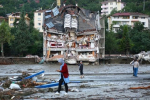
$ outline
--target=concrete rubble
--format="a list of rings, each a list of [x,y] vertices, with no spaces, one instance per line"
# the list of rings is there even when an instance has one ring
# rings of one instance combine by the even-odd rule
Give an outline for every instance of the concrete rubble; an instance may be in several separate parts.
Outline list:
[[[133,56],[138,57],[138,60],[144,60],[150,62],[150,51],[144,52],[146,51],[142,51],[138,54],[137,54]]]

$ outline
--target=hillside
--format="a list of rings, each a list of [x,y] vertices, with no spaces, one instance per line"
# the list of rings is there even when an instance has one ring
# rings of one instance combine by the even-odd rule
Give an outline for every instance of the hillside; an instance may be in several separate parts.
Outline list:
[[[3,8],[0,8],[0,16],[4,16],[9,13],[15,12],[19,12],[21,11],[21,7],[24,5],[26,13],[27,12],[32,12],[38,9],[42,9],[40,8],[45,9],[51,8],[50,7],[50,5],[55,1],[53,0],[0,0],[0,5],[3,5]]]
[[[150,8],[150,0],[122,0],[122,1],[126,3],[126,7],[121,11],[130,12],[138,12],[143,13],[149,15],[150,15],[150,10],[149,12]],[[143,2],[145,1],[145,3]]]
[[[16,12],[22,11],[21,10],[21,8],[24,4],[25,10],[25,11],[29,13],[30,12],[32,16],[30,17],[33,17],[33,12],[38,9],[45,9],[54,8],[52,7],[56,6],[56,0],[0,0],[0,5],[3,5],[3,8],[0,8],[0,16],[4,16],[9,13]],[[150,0],[145,0],[145,4],[145,8],[143,2],[144,0],[124,0],[123,0],[121,1],[126,3],[126,7],[121,11],[124,12],[138,12],[150,15],[150,10],[149,12],[150,6],[149,6],[150,4]],[[62,3],[70,4],[74,4],[78,3],[78,4],[80,7],[94,11],[101,11],[101,2],[105,0],[62,0]],[[144,9],[142,8],[144,7]]]

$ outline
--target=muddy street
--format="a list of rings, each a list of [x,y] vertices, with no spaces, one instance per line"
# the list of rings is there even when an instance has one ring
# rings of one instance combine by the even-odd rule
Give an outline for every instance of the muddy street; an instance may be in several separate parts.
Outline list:
[[[78,67],[77,65],[68,65],[69,72],[70,76],[69,90],[68,94],[66,97],[64,94],[64,85],[63,87],[62,85],[63,89],[60,94],[61,95],[55,95],[56,89],[57,91],[57,86],[49,88],[45,88],[23,87],[19,90],[14,90],[11,96],[8,96],[8,94],[4,96],[3,97],[4,100],[8,100],[5,98],[11,98],[15,95],[14,100],[17,100],[17,98],[24,100],[49,100],[53,99],[57,100],[61,99],[72,100],[85,100],[89,99],[106,100],[127,100],[131,99],[142,100],[149,100],[150,96],[150,88],[147,86],[150,86],[150,65],[140,65],[139,70],[138,77],[134,77],[132,73],[132,66],[127,64],[112,64],[114,65],[110,65],[88,66],[84,66],[84,73],[85,77],[81,79],[79,74]],[[53,81],[57,82],[58,81],[60,77],[59,73],[54,70],[59,69],[59,65],[55,65],[45,64],[41,65],[37,64],[30,65],[26,64],[27,65],[21,64],[22,65],[17,64],[19,65],[0,65],[0,76],[1,78],[8,77],[8,78],[20,75],[24,72],[28,72],[30,74],[36,73],[41,71],[44,70],[45,72],[45,76],[41,78],[35,80],[33,81],[40,82],[47,82]],[[129,89],[132,87],[148,87],[145,89]],[[5,91],[10,90],[8,91],[13,91],[7,87],[3,87]],[[17,95],[18,91],[22,93],[23,94],[18,94]],[[72,83],[78,81],[80,83]],[[2,82],[4,82],[4,80],[0,80]]]

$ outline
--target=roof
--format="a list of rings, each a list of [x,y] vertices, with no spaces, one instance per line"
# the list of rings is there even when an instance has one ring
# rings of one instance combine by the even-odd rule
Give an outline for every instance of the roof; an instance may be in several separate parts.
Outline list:
[[[38,10],[33,13],[41,12],[45,12],[47,10]]]
[[[43,27],[47,27],[45,28],[49,29],[53,28],[60,32],[65,32],[65,28],[68,28],[77,29],[78,32],[82,32],[83,33],[87,31],[85,30],[92,30],[90,31],[96,30],[95,22],[97,14],[97,12],[92,12],[89,10],[84,9],[77,6],[71,5],[66,5],[68,6],[64,6],[60,8],[55,7],[54,9],[45,11],[45,19]],[[73,17],[70,18],[74,18],[70,21],[66,21],[68,20],[65,15],[67,15],[68,14]],[[77,19],[73,16],[78,16]],[[66,27],[65,27],[66,25],[70,25]]]
[[[142,13],[134,12],[125,12],[121,13],[116,13],[111,16],[124,16],[137,15],[142,15],[149,16],[147,15]]]
[[[5,19],[5,17],[1,16],[0,15],[0,19]]]
[[[101,4],[105,4],[111,2],[118,2],[113,0],[114,1],[109,0],[111,1],[107,1],[101,2]],[[125,4],[125,2],[120,2],[123,3]]]

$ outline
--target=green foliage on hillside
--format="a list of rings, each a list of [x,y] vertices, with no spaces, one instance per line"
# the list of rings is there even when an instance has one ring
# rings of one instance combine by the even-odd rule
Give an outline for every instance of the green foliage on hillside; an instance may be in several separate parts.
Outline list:
[[[150,10],[149,12],[150,8],[150,0],[121,0],[126,3],[126,5],[124,9],[123,8],[122,12],[136,12],[143,13],[149,15],[150,15]],[[145,1],[145,2],[144,3],[144,1]]]
[[[3,8],[0,8],[0,16],[3,16],[9,13],[16,12],[20,12],[20,10],[23,4],[25,8],[25,11],[29,13],[29,12],[34,13],[32,12],[38,9],[50,9],[54,7],[55,5],[56,7],[56,0],[40,0],[40,3],[35,3],[34,0],[30,0],[31,2],[29,3],[27,2],[28,0],[0,0],[0,4],[3,5]],[[137,12],[144,13],[150,15],[149,8],[150,10],[150,0],[145,0],[145,8],[144,6],[144,2],[143,2],[144,0],[122,0],[123,3],[124,1],[126,5],[125,8],[121,11],[124,12]],[[80,7],[94,11],[101,11],[101,2],[105,0],[61,0],[63,5],[63,3],[70,4],[76,5],[75,4],[77,3]],[[31,17],[33,17],[32,15]]]
[[[38,9],[42,9],[40,8],[44,9],[48,9],[52,6],[50,5],[55,1],[53,0],[40,0],[40,3],[33,2],[35,1],[33,0],[29,0],[32,2],[28,3],[30,2],[27,2],[27,0],[0,0],[0,4],[3,5],[3,8],[0,8],[0,16],[4,16],[9,13],[16,12],[20,12],[23,5],[24,5],[25,9],[25,12],[31,13],[29,12],[34,13],[32,12]]]

